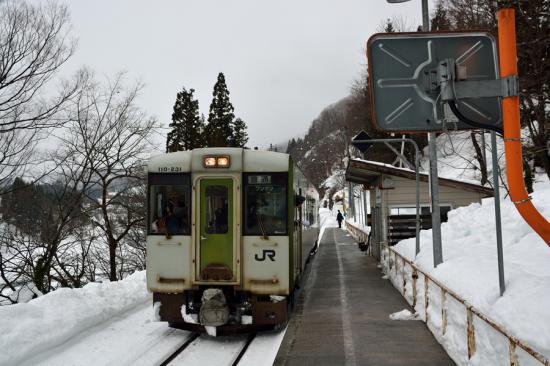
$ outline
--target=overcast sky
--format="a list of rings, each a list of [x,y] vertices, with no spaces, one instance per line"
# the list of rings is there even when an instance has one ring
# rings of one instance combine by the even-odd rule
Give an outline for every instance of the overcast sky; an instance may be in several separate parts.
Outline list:
[[[272,1],[250,0],[159,0],[155,1],[129,0],[66,0],[72,15],[74,34],[79,39],[77,52],[71,61],[69,68],[86,65],[99,75],[111,76],[121,70],[127,71],[130,79],[143,81],[146,85],[139,104],[166,126],[170,121],[176,94],[183,87],[195,89],[201,110],[207,117],[213,86],[220,71],[225,74],[236,116],[243,118],[248,125],[250,140],[248,145],[264,147],[304,134],[312,120],[328,105],[348,95],[352,81],[359,76],[362,65],[366,64],[364,49],[367,40],[384,20],[393,16],[404,16],[410,24],[421,24],[420,0],[415,0],[401,4],[387,4],[385,0],[280,0]]]

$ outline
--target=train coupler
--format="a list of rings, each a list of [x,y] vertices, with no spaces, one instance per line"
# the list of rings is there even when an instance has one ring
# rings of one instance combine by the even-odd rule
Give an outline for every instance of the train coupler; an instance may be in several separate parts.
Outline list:
[[[214,327],[226,324],[229,319],[229,309],[223,290],[211,288],[204,291],[202,297],[200,311],[199,315],[200,323],[205,326],[210,326]]]

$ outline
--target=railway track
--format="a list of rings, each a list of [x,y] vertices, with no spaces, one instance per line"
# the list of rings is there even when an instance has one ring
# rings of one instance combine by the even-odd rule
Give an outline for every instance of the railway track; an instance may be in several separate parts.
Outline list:
[[[168,356],[160,365],[164,366],[168,365],[173,366],[195,364],[204,364],[226,366],[234,366],[239,365],[244,356],[256,337],[256,333],[243,337],[228,337],[212,338],[208,336],[197,333],[191,333],[178,349]]]

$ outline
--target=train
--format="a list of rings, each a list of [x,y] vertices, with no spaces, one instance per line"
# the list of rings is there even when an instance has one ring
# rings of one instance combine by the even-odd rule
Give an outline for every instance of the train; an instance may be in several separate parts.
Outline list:
[[[147,251],[146,268],[147,288],[153,295],[153,306],[158,320],[166,322],[172,327],[218,336],[254,332],[283,327],[289,320],[308,260],[318,245],[319,221],[319,194],[313,185],[293,162],[291,155],[270,151],[252,150],[240,148],[200,148],[169,153],[151,157],[147,165]]]

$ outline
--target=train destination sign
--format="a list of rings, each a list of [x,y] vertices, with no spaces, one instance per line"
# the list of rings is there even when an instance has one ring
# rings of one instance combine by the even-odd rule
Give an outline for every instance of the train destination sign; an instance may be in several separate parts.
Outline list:
[[[460,129],[473,129],[468,125],[457,120],[447,104],[441,103],[442,80],[452,79],[454,83],[449,83],[448,93],[462,81],[469,81],[459,86],[470,86],[468,94],[476,97],[457,98],[455,102],[460,112],[469,119],[480,123],[498,126],[502,125],[500,98],[493,96],[486,96],[475,83],[499,79],[496,41],[488,32],[446,32],[430,33],[416,32],[414,33],[394,33],[376,34],[369,39],[367,49],[371,98],[374,125],[377,129],[389,132],[425,132]]]

